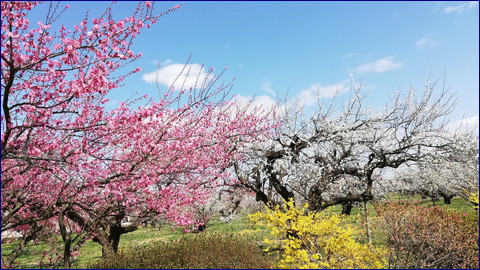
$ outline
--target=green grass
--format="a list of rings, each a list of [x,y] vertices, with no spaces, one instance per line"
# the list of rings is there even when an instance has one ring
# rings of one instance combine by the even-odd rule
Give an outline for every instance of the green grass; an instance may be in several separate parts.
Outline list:
[[[253,226],[249,221],[247,215],[240,218],[229,223],[222,222],[217,219],[212,219],[205,231],[199,234],[184,234],[181,229],[176,229],[172,230],[167,226],[160,228],[147,228],[139,227],[136,231],[122,235],[119,247],[119,252],[124,252],[154,245],[154,243],[165,242],[192,237],[199,235],[221,234],[224,235],[240,235],[260,245],[266,232],[257,226]],[[436,206],[454,210],[465,213],[475,211],[472,204],[460,197],[456,197],[452,199],[452,204],[448,205],[443,203],[443,200],[434,203],[429,199],[423,199],[419,196],[408,196],[393,194],[388,197],[388,200],[407,200],[420,201],[420,205],[429,206]],[[72,265],[73,268],[84,268],[101,259],[101,246],[97,243],[90,241],[83,246],[79,255]],[[17,259],[18,264],[16,268],[38,268],[35,259],[39,259],[40,255],[32,255],[32,252],[42,252],[50,247],[45,244],[34,245],[31,243],[28,247],[27,251]],[[353,207],[352,212],[352,217],[347,223],[359,229],[359,233],[357,237],[359,241],[365,241],[365,235],[364,226],[361,221],[363,210],[363,204],[359,207]],[[11,253],[15,243],[2,244],[2,256]],[[376,215],[372,203],[367,204],[370,221],[374,221]],[[385,240],[379,235],[372,234],[374,244],[384,244]],[[331,213],[341,213],[342,207],[338,205],[325,210]],[[61,242],[60,237],[57,241]],[[248,231],[251,233],[243,233]]]
[[[21,256],[17,258],[15,268],[25,268],[36,269],[40,268],[37,263],[41,258],[41,255],[38,255],[39,253],[50,250],[50,246],[44,243],[40,242],[37,246],[32,243],[29,243]],[[101,258],[101,248],[99,244],[90,241],[82,247],[81,252],[77,259],[73,264],[73,268],[82,268],[87,262]],[[10,254],[15,246],[17,242],[10,243],[2,243],[2,256]],[[58,237],[58,242],[62,243],[61,239],[62,238]]]
[[[18,268],[39,268],[36,263],[35,260],[41,258],[37,255],[32,255],[32,253],[36,253],[41,252],[48,249],[47,245],[43,244],[35,245],[31,244],[29,245],[28,245],[25,251],[15,262],[16,263]],[[2,256],[5,254],[10,254],[15,246],[16,242],[11,242],[13,243],[2,243]]]
[[[466,200],[460,197],[455,197],[451,199],[451,204],[445,204],[441,198],[439,201],[433,202],[430,198],[422,199],[420,195],[409,196],[398,194],[390,194],[386,197],[388,201],[404,200],[416,201],[420,201],[420,205],[427,206],[435,206],[442,207],[448,209],[459,211],[464,213],[473,211],[473,204]]]
[[[122,252],[150,246],[154,243],[171,241],[183,238],[196,237],[194,233],[185,234],[182,229],[175,228],[172,230],[169,226],[165,226],[160,229],[148,227],[149,228],[140,227],[135,231],[122,235],[119,247],[119,252]],[[214,219],[202,234],[237,234],[249,226],[248,217],[244,217],[229,223],[222,222]],[[102,259],[101,247],[99,244],[89,240],[81,249],[81,253],[72,264],[72,268],[84,268],[96,261]],[[32,255],[32,252],[41,252],[51,248],[46,244],[33,245],[33,243],[27,246],[27,251],[22,254],[16,261],[18,263],[15,268],[27,268],[38,269],[39,267],[35,261],[40,259],[40,255]],[[2,244],[2,256],[11,253],[16,243]],[[61,244],[61,238],[57,239]]]
[[[125,234],[122,234],[119,246],[119,252],[132,249],[148,246],[155,242],[162,241],[168,241],[176,239],[183,233],[178,229],[173,231],[168,228],[156,229],[158,228],[147,228],[139,227],[136,231]],[[101,246],[97,243],[91,241],[82,247],[81,252],[76,261],[73,261],[72,268],[85,268],[93,262],[102,259]]]
[[[460,197],[453,197],[450,204],[444,204],[443,199],[434,203],[430,198],[422,199],[420,195],[409,196],[400,194],[393,193],[388,195],[385,200],[390,201],[407,200],[420,202],[420,205],[425,206],[435,206],[463,213],[470,213],[474,211],[473,204]],[[364,243],[367,241],[366,232],[366,228],[363,222],[364,207],[362,202],[359,206],[354,206],[351,211],[351,218],[348,218],[345,223],[357,229],[358,233],[354,236],[359,242]],[[367,205],[367,210],[369,218],[369,224],[371,231],[371,236],[372,244],[377,245],[386,245],[387,241],[387,237],[384,233],[374,230],[373,226],[376,216],[376,212],[372,203],[370,201]],[[336,205],[324,210],[328,213],[341,214],[342,210],[342,205]]]
[[[223,222],[217,219],[214,219],[210,222],[205,231],[208,232],[216,232],[235,233],[245,229],[246,228],[250,225],[250,223],[247,216],[243,216],[229,223]]]
[[[423,200],[420,195],[414,195],[410,196],[398,194],[389,194],[385,200],[389,201],[406,200],[415,201],[419,201],[420,205],[427,206],[436,206],[454,210],[462,212],[469,212],[473,211],[473,204],[464,199],[460,197],[455,197],[451,199],[452,204],[444,204],[443,199],[439,201],[435,202],[428,198]],[[337,214],[341,214],[342,210],[342,205],[334,205],[336,206],[329,207],[326,211]],[[363,214],[363,202],[360,207],[352,207],[351,215]],[[371,202],[367,203],[367,205],[370,218],[375,216],[375,212],[373,206]]]

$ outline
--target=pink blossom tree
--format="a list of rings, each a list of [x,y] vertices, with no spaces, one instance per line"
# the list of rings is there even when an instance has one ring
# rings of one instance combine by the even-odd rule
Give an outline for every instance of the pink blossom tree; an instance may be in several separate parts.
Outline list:
[[[53,232],[61,235],[64,245],[46,255],[52,264],[70,267],[72,258],[84,242],[92,238],[102,245],[103,255],[116,253],[121,234],[134,230],[137,224],[122,227],[122,220],[128,216],[137,222],[153,215],[160,215],[182,226],[196,225],[192,213],[188,212],[190,205],[203,202],[217,182],[229,179],[228,168],[234,160],[241,158],[242,145],[261,138],[270,131],[271,123],[265,114],[238,105],[228,100],[227,95],[230,84],[215,86],[220,76],[214,76],[211,69],[208,80],[191,89],[169,89],[158,102],[145,96],[138,99],[143,105],[134,109],[132,104],[123,104],[111,111],[105,110],[106,95],[139,69],[119,75],[115,72],[142,55],[131,52],[131,46],[142,28],[149,27],[161,16],[175,10],[178,6],[158,15],[153,15],[153,2],[140,2],[132,16],[121,20],[114,20],[110,6],[100,18],[86,19],[69,31],[62,25],[58,31],[51,30],[56,20],[65,10],[54,12],[59,7],[52,3],[44,23],[39,22],[37,27],[32,27],[28,19],[28,12],[38,6],[38,2],[2,2],[2,231],[13,229],[23,233],[23,238],[1,266],[11,266],[31,240],[38,241],[44,233]]]

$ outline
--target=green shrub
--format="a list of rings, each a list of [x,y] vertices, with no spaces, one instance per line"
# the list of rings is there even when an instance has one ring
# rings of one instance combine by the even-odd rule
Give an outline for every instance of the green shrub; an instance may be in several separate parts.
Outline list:
[[[184,237],[174,241],[166,242],[158,242],[151,245],[133,250],[104,259],[90,266],[93,268],[98,268],[102,269],[115,268],[119,269],[124,268],[150,269],[155,268],[178,268],[189,269],[193,268],[200,269],[222,269],[272,268],[272,264],[268,258],[263,256],[257,244],[252,243],[240,238],[230,235],[216,235],[200,234],[194,236]]]
[[[478,231],[477,214],[474,210],[466,214],[433,206],[422,206],[417,203],[406,201],[398,201],[377,204],[375,208],[380,219],[376,226],[387,234],[387,242],[391,249],[390,262],[390,268],[478,268]]]

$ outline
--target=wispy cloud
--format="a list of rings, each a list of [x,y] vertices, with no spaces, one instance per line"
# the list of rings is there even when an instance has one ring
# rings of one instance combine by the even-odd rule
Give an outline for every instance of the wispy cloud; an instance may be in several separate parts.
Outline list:
[[[260,95],[253,98],[240,95],[235,96],[234,101],[242,107],[248,106],[249,109],[261,109],[266,111],[270,111],[273,109],[279,113],[286,113],[294,106],[309,107],[316,104],[317,101],[321,98],[330,98],[336,95],[350,90],[351,86],[351,79],[346,79],[346,80],[333,84],[324,86],[320,83],[312,84],[309,88],[302,91],[296,96],[288,100],[283,104],[278,104],[276,100],[266,95]],[[265,83],[263,86],[268,89],[269,84]]]
[[[244,106],[250,106],[254,108],[258,107],[269,108],[270,108],[276,105],[276,101],[272,98],[268,96],[264,95],[257,96],[253,97],[247,97],[240,95],[236,95],[233,100],[235,102],[238,104],[242,104]]]
[[[344,59],[350,61],[368,61],[367,59],[371,58],[372,56],[368,54],[358,53],[354,52],[350,52],[350,53],[345,54],[341,57]]]
[[[351,82],[350,79],[347,79],[338,83],[330,85],[324,86],[318,83],[311,85],[308,89],[301,91],[295,99],[296,103],[297,101],[299,106],[310,106],[315,104],[319,98],[327,98],[334,97],[335,95],[349,90]]]
[[[385,57],[375,61],[362,65],[356,68],[356,72],[361,73],[379,73],[397,69],[401,68],[404,66],[405,62],[396,62],[394,57]]]
[[[453,131],[460,129],[461,130],[472,131],[476,131],[474,132],[478,133],[479,121],[479,116],[477,115],[478,116],[468,117],[470,118],[465,118],[461,120],[450,123],[447,126],[447,128]]]
[[[273,95],[275,94],[275,91],[271,88],[271,84],[269,83],[263,83],[262,87],[261,85],[261,90],[269,93]]]
[[[168,87],[173,86],[175,90],[181,90],[182,88],[187,89],[201,86],[202,82],[207,81],[211,81],[214,77],[214,75],[208,72],[205,68],[198,64],[190,64],[186,65],[182,64],[169,64],[159,68],[155,71],[150,73],[144,74],[142,78],[145,82],[154,83],[159,82],[157,83],[165,85]]]
[[[422,37],[422,38],[416,41],[415,44],[417,48],[422,48],[433,47],[438,45],[438,41],[437,41],[432,38],[428,37]]]
[[[475,8],[478,8],[479,4],[479,2],[477,1],[469,1],[469,2],[457,5],[453,5],[445,7],[442,11],[447,14],[455,13],[460,14],[466,11],[467,10]]]
[[[168,59],[164,61],[153,60],[153,64],[157,65],[158,66],[165,66],[169,65],[173,63],[172,59]]]
[[[479,6],[479,2],[477,1],[469,1],[468,4],[468,8],[478,8]]]
[[[234,115],[240,110],[240,111],[244,110],[248,113],[254,113],[258,115],[258,116],[262,116],[269,115],[269,117],[274,116],[269,113],[278,110],[278,104],[275,100],[270,97],[266,95],[262,95],[253,97],[250,96],[248,97],[240,95],[236,95],[231,101],[236,105],[230,108],[230,112]]]

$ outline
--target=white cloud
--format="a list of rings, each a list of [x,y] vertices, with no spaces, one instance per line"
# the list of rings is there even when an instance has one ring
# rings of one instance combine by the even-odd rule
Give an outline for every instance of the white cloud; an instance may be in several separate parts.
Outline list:
[[[319,98],[329,98],[333,97],[337,94],[351,90],[351,79],[347,79],[345,80],[334,84],[323,86],[319,83],[312,84],[308,89],[302,91],[295,97],[286,101],[284,104],[280,104],[274,99],[267,95],[263,95],[252,97],[247,97],[240,95],[235,96],[233,100],[240,108],[248,108],[247,112],[254,110],[260,113],[263,109],[263,112],[271,112],[273,109],[278,114],[284,114],[289,112],[294,106],[295,108],[302,107],[308,107],[316,104]],[[262,86],[262,91],[264,87],[271,86],[267,83]]]
[[[271,88],[271,84],[269,83],[263,83],[262,87],[261,85],[261,90],[269,93],[273,95],[275,94],[275,91]]]
[[[214,74],[209,74],[205,68],[198,64],[170,64],[159,68],[155,71],[150,73],[144,74],[142,78],[145,82],[154,83],[159,82],[157,83],[165,85],[168,87],[173,86],[175,90],[182,90],[182,84],[184,89],[188,89],[196,87],[199,88],[205,80],[208,82],[214,78]]]
[[[241,95],[236,95],[233,99],[232,101],[237,104],[241,106],[239,107],[244,107],[249,106],[249,108],[262,108],[268,110],[277,105],[276,101],[272,98],[266,95],[255,96],[254,98],[250,97],[246,97]]]
[[[462,119],[448,124],[447,127],[450,130],[454,131],[458,129],[463,129],[469,131],[476,131],[476,133],[478,133],[479,121],[479,115],[471,117]]]
[[[303,91],[298,95],[296,99],[298,102],[300,106],[309,106],[313,105],[317,101],[317,97],[315,93],[310,88],[308,89]]]
[[[257,96],[253,97],[248,97],[240,95],[236,95],[232,100],[235,106],[228,108],[232,118],[237,116],[235,115],[240,111],[244,111],[249,114],[252,113],[260,117],[265,117],[269,118],[274,116],[273,112],[278,112],[279,108],[278,104],[275,100],[270,97],[266,95]]]
[[[468,8],[475,8],[479,6],[479,2],[477,1],[469,1],[468,4]]]
[[[448,6],[444,8],[443,9],[442,11],[447,14],[455,13],[460,14],[466,11],[467,10],[475,8],[478,8],[479,4],[478,1],[470,1],[468,2],[463,4],[457,5]]]
[[[398,69],[404,66],[405,62],[395,62],[394,57],[385,57],[369,63],[363,65],[356,68],[357,73],[379,73],[388,71],[396,69]]]
[[[435,40],[428,37],[424,37],[418,40],[417,40],[415,44],[417,48],[420,48],[433,47],[438,45],[438,42]]]
[[[456,6],[449,6],[444,8],[443,11],[443,12],[448,14],[453,13],[455,12],[460,14],[461,12],[462,14],[465,8],[465,5],[458,5]]]
[[[344,92],[349,90],[351,82],[350,79],[348,79],[332,85],[323,86],[317,83],[312,85],[307,89],[302,91],[295,99],[300,106],[310,106],[315,104],[319,98],[327,98],[334,97],[336,94]]]

